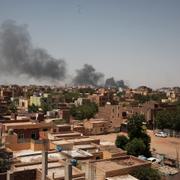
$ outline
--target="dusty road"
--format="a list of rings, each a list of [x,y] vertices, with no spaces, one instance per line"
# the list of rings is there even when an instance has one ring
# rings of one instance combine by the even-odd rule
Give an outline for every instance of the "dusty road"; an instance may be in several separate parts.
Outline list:
[[[168,157],[175,159],[177,156],[177,150],[179,153],[179,160],[180,158],[180,138],[167,137],[167,138],[156,137],[153,133],[152,131],[148,131],[149,136],[150,134],[151,140],[151,150],[155,150],[156,153],[164,154]],[[106,141],[114,143],[117,135],[123,133],[113,133],[111,134],[103,135],[93,136],[93,138],[96,138],[101,140],[102,141]]]

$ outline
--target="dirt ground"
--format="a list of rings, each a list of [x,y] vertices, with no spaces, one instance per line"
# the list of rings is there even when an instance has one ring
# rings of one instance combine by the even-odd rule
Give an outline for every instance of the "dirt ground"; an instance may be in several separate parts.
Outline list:
[[[155,150],[156,153],[163,154],[170,158],[176,159],[177,157],[177,151],[179,154],[179,160],[180,158],[180,138],[166,137],[168,138],[156,137],[153,133],[153,131],[148,131],[149,136],[150,134],[151,140],[151,150]],[[124,133],[110,133],[112,134],[102,135],[93,136],[93,138],[100,139],[102,141],[106,141],[114,143],[117,135],[120,134],[126,134]]]

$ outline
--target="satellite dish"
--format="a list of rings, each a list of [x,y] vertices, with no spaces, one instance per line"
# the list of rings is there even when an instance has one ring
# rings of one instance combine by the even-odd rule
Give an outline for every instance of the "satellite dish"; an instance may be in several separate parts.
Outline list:
[[[77,160],[75,159],[73,159],[69,162],[71,162],[72,166],[77,166]]]
[[[61,152],[63,149],[59,144],[58,146],[57,144],[56,149],[57,152]]]

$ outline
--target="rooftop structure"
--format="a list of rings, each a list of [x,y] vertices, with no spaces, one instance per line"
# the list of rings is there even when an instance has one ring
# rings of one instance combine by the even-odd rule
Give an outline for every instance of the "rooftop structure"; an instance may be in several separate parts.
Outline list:
[[[51,128],[52,124],[50,123],[40,122],[42,123],[30,122],[17,122],[15,123],[5,123],[3,124],[4,126],[5,131],[8,131],[10,129],[30,129],[45,128]]]
[[[19,178],[25,178],[29,180],[29,175],[33,176],[34,179],[41,178],[42,174],[42,167],[41,163],[28,163],[24,164],[15,164],[13,169],[13,173],[12,173],[16,180],[19,176]],[[65,174],[65,162],[61,160],[62,161],[54,161],[48,162],[48,169],[47,180],[52,180],[56,179],[60,180],[64,180]],[[83,172],[78,169],[74,167],[72,169],[72,177],[75,178],[80,178],[81,176],[82,180],[85,175]]]
[[[81,149],[75,149],[77,150],[63,151],[62,150],[62,154],[68,157],[69,158],[76,159],[77,160],[81,160],[90,159],[94,156],[92,154],[87,152],[88,151],[79,150]]]
[[[132,171],[140,167],[150,167],[151,165],[151,163],[144,161],[132,156],[121,156],[123,157],[114,158],[106,160],[102,160],[94,161],[90,162],[89,167],[90,169],[88,170],[92,171],[93,177],[94,180],[105,180],[105,178],[107,178],[117,176],[130,174]]]
[[[138,180],[138,179],[130,175],[123,175],[121,176],[117,176],[106,178],[106,180]]]

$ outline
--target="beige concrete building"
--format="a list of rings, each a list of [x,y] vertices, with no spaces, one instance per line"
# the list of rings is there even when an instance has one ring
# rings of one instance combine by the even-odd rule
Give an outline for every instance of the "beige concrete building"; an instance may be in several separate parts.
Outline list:
[[[85,131],[84,131],[86,135],[95,135],[104,134],[108,132],[110,125],[109,121],[106,121],[102,119],[89,119],[91,120],[86,120],[82,123],[84,123],[84,127]]]
[[[147,123],[151,123],[152,124],[154,120],[156,109],[157,111],[159,107],[157,103],[153,101],[145,103],[143,105],[139,106],[134,106],[126,105],[128,106],[118,105],[114,105],[108,104],[104,107],[99,107],[99,111],[97,115],[98,118],[103,118],[108,121],[111,125],[111,131],[119,131],[122,123],[126,121],[128,117],[130,117],[135,114],[141,114],[145,116],[145,119]]]
[[[99,118],[103,118],[103,119],[108,121],[110,124],[109,132],[110,131],[119,131],[120,129],[120,127],[123,121],[123,119],[126,119],[127,118],[127,114],[124,110],[121,105],[116,105],[106,104],[105,107],[99,107],[99,111],[97,117]]]
[[[130,174],[131,172],[140,167],[151,167],[151,163],[144,161],[132,156],[121,156],[123,157],[114,158],[106,160],[102,160],[94,161],[90,162],[88,167],[85,168],[87,168],[89,172],[88,177],[89,180],[106,180],[106,178],[110,178],[118,176]]]
[[[41,180],[42,178],[42,162],[38,161],[34,162],[22,163],[18,163],[14,164],[13,169],[11,172],[10,179],[11,180],[25,180],[23,179],[30,180]],[[65,179],[66,171],[66,165],[65,161],[56,159],[58,160],[50,160],[48,163],[48,167],[47,171],[46,180],[63,180]],[[72,180],[85,180],[85,173],[82,172],[82,171],[75,167],[72,167]],[[0,176],[0,179],[6,179],[6,174]]]
[[[5,139],[6,145],[6,147],[10,148],[13,151],[23,150],[28,149],[32,149],[36,151],[37,150],[42,149],[42,143],[38,140],[40,140],[40,135],[46,133],[49,131],[52,125],[51,123],[47,123],[43,122],[39,123],[33,122],[15,122],[13,123],[4,123],[3,126],[3,135]]]

